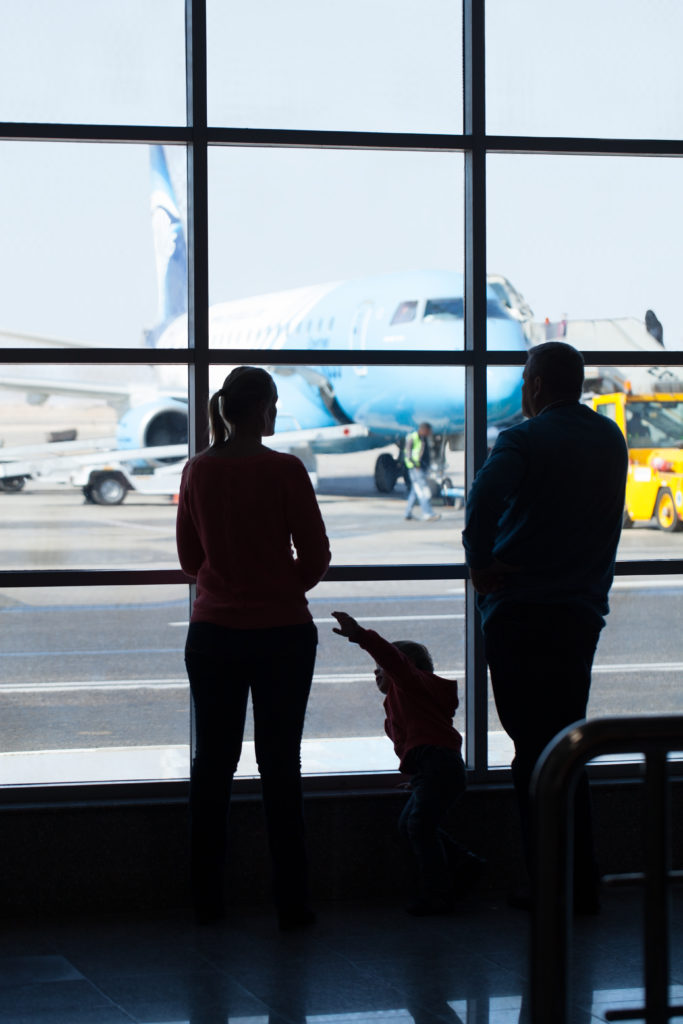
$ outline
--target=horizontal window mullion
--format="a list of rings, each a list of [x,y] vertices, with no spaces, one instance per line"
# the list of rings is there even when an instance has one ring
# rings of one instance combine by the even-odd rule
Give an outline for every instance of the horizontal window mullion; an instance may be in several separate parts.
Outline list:
[[[0,141],[10,141],[100,142],[146,144],[190,145],[193,140],[193,130],[183,126],[141,125],[109,125],[81,123],[62,123],[0,122]]]
[[[180,569],[80,570],[47,570],[12,570],[0,571],[0,588],[123,585],[157,585],[188,584],[192,581]],[[360,582],[431,579],[467,579],[468,571],[463,561],[458,563],[365,565],[332,565],[323,582]],[[618,560],[615,570],[615,576],[661,575],[683,575],[683,559]]]
[[[518,136],[485,136],[484,143],[486,150],[491,153],[528,154],[618,156],[683,156],[683,139],[644,139],[640,138],[624,139]]]
[[[51,346],[42,348],[0,348],[0,364],[99,364],[122,365],[185,364],[195,362],[194,349],[108,348],[67,347],[57,348]]]

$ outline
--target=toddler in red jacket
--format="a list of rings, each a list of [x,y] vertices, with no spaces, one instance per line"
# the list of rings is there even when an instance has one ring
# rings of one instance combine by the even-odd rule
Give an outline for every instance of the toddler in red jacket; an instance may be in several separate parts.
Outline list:
[[[364,629],[347,613],[336,611],[332,614],[339,624],[333,631],[365,649],[376,662],[375,677],[380,692],[384,695],[385,731],[393,743],[401,771],[411,776],[411,795],[399,818],[399,832],[409,843],[416,863],[418,879],[418,897],[407,908],[412,914],[421,915],[447,912],[481,874],[483,862],[454,840],[441,827],[442,819],[464,792],[466,774],[461,752],[462,737],[452,724],[458,701],[457,681],[435,675],[431,657],[426,647],[414,641],[389,642],[373,631]]]

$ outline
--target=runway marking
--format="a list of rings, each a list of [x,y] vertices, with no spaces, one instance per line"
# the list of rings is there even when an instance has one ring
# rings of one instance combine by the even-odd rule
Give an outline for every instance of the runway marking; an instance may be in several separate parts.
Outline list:
[[[77,681],[49,682],[0,685],[0,695],[45,692],[51,693],[85,691],[154,690],[189,690],[188,680],[177,679],[158,679],[154,680],[134,679],[94,681],[89,680]]]
[[[188,691],[188,682],[180,677],[160,679],[129,679],[94,681],[89,680],[45,682],[18,684],[0,684],[0,695],[9,694],[52,693],[86,691],[159,690]],[[657,664],[645,663],[616,663],[593,666],[593,674],[634,674],[639,672],[658,673],[670,673],[683,671],[683,662],[666,662]],[[314,675],[314,685],[341,685],[355,683],[374,683],[374,676],[372,672],[343,672],[319,673]],[[442,668],[437,665],[437,673],[448,678],[464,678],[464,666],[452,668]]]
[[[683,668],[683,662],[655,663],[630,663],[602,664],[593,665],[592,674],[624,673],[651,672],[680,672]]]
[[[373,622],[423,621],[438,620],[464,620],[465,616],[464,613],[454,613],[452,614],[432,614],[377,616],[362,616],[362,623]],[[337,624],[337,620],[331,617],[327,618],[316,618],[313,620],[316,625]],[[188,627],[188,621],[177,621],[167,623],[171,627]]]

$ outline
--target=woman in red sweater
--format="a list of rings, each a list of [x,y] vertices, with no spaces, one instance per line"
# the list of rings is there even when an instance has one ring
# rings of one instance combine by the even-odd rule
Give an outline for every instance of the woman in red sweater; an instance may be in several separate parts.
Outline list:
[[[195,751],[191,771],[190,802],[192,883],[196,920],[205,923],[221,919],[225,913],[223,881],[227,822],[232,780],[240,757],[249,690],[252,696],[256,758],[261,779],[273,873],[274,897],[282,929],[311,924],[315,918],[309,907],[300,764],[301,738],[316,654],[317,632],[304,595],[326,574],[330,558],[328,539],[309,477],[299,458],[264,447],[262,437],[274,434],[277,392],[273,378],[263,369],[245,366],[234,369],[211,400],[209,411],[212,443],[208,449],[188,462],[181,481],[177,521],[177,545],[181,568],[196,581],[196,592],[184,655],[195,709]]]

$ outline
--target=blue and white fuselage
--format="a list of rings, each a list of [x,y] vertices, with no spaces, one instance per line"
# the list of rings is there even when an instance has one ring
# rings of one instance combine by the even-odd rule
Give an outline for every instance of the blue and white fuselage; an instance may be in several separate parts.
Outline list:
[[[362,354],[368,351],[415,352],[421,349],[449,353],[464,348],[463,279],[459,273],[438,270],[393,273],[310,287],[217,304],[210,309],[209,327],[211,348],[263,350],[263,365],[269,365],[268,351],[310,351],[312,362],[305,367],[273,367],[279,390],[278,430],[309,429],[352,422],[364,425],[370,433],[363,447],[385,444],[424,421],[430,422],[436,434],[458,435],[464,431],[464,368],[439,366],[365,365]],[[519,415],[521,404],[521,367],[495,367],[487,374],[489,425],[500,425]],[[508,313],[489,287],[488,293],[487,346],[494,350],[526,351],[529,346],[520,322]],[[187,346],[187,317],[179,317],[157,339],[162,348]],[[315,364],[315,353],[332,350],[357,352],[359,361],[353,365]],[[212,385],[218,386],[226,368],[218,366]],[[321,442],[316,450],[335,450]]]

